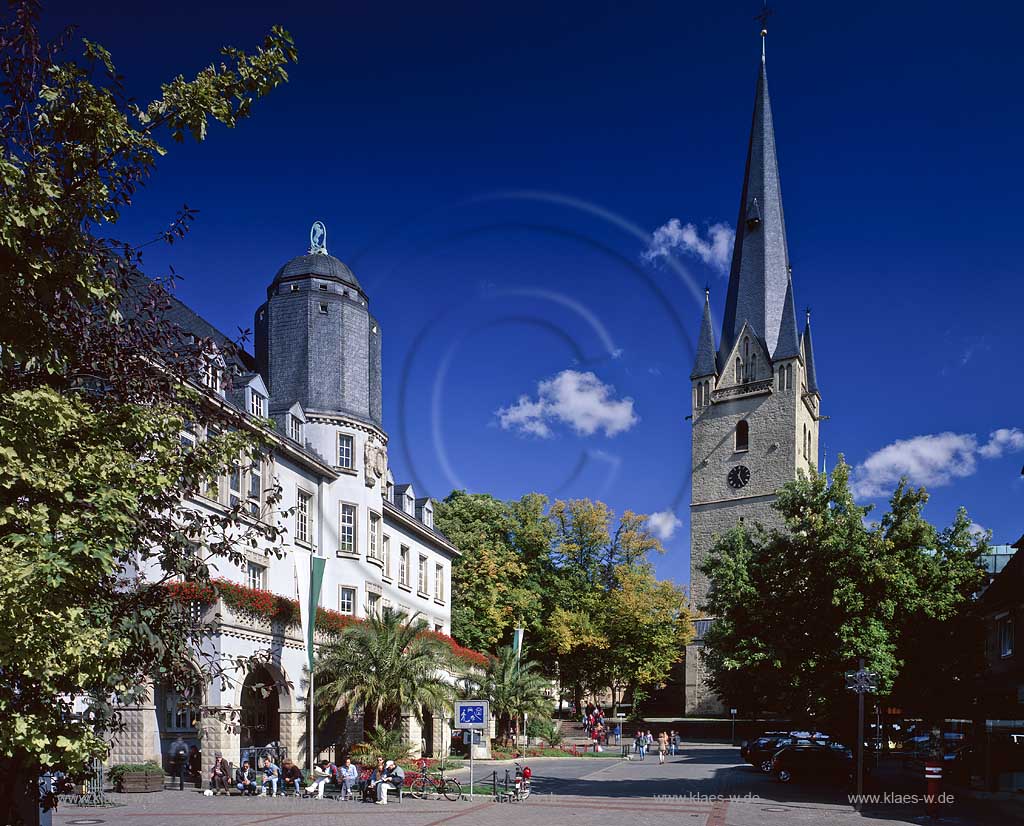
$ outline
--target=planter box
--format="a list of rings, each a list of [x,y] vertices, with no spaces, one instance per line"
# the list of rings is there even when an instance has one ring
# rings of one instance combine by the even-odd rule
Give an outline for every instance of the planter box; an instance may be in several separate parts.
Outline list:
[[[124,774],[116,784],[117,791],[124,793],[137,793],[162,791],[164,786],[164,773],[160,772],[129,772]]]

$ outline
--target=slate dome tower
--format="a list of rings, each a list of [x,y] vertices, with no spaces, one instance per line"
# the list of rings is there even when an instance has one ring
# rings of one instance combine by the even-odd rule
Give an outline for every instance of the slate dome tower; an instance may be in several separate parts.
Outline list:
[[[311,234],[310,251],[282,265],[267,290],[267,300],[255,313],[255,346],[258,369],[266,379],[271,396],[279,402],[299,403],[306,412],[348,416],[381,429],[382,423],[381,334],[379,322],[369,313],[369,300],[350,267],[327,253],[324,226],[317,221]]]

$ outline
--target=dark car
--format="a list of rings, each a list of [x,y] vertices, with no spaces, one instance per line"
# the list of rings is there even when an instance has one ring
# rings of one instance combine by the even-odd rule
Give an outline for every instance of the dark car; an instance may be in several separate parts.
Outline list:
[[[848,784],[854,776],[856,769],[855,761],[851,751],[841,744],[807,741],[782,748],[773,756],[770,773],[783,783],[789,783],[793,781],[839,783]]]
[[[791,740],[789,732],[767,732],[761,736],[742,745],[740,751],[741,757],[749,764],[767,773],[770,769],[771,759],[782,743],[788,745]]]

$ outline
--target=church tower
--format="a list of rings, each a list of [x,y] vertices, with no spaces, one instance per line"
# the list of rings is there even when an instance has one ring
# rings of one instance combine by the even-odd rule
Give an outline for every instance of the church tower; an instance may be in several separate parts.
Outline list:
[[[817,468],[820,395],[814,368],[809,312],[802,335],[798,329],[764,56],[762,52],[734,247],[720,338],[716,347],[709,292],[706,297],[696,357],[692,372],[691,597],[699,614],[709,587],[700,569],[716,539],[741,521],[771,526],[781,523],[771,506],[779,489],[802,472]],[[697,641],[686,650],[686,714],[714,714],[723,711],[717,698],[707,688],[699,649],[711,618],[698,621]]]

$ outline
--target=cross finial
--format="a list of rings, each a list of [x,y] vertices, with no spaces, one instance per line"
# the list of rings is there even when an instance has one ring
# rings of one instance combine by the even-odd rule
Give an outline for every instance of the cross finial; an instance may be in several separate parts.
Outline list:
[[[763,10],[753,18],[761,23],[762,51],[762,61],[765,61],[765,42],[767,34],[767,19],[774,14],[774,10],[767,5],[767,0],[764,0]]]
[[[811,316],[811,309],[808,305],[805,310],[807,324],[811,323],[810,322]]]
[[[706,285],[705,290],[705,294],[706,302],[709,302],[710,293],[710,289],[709,285]]]

